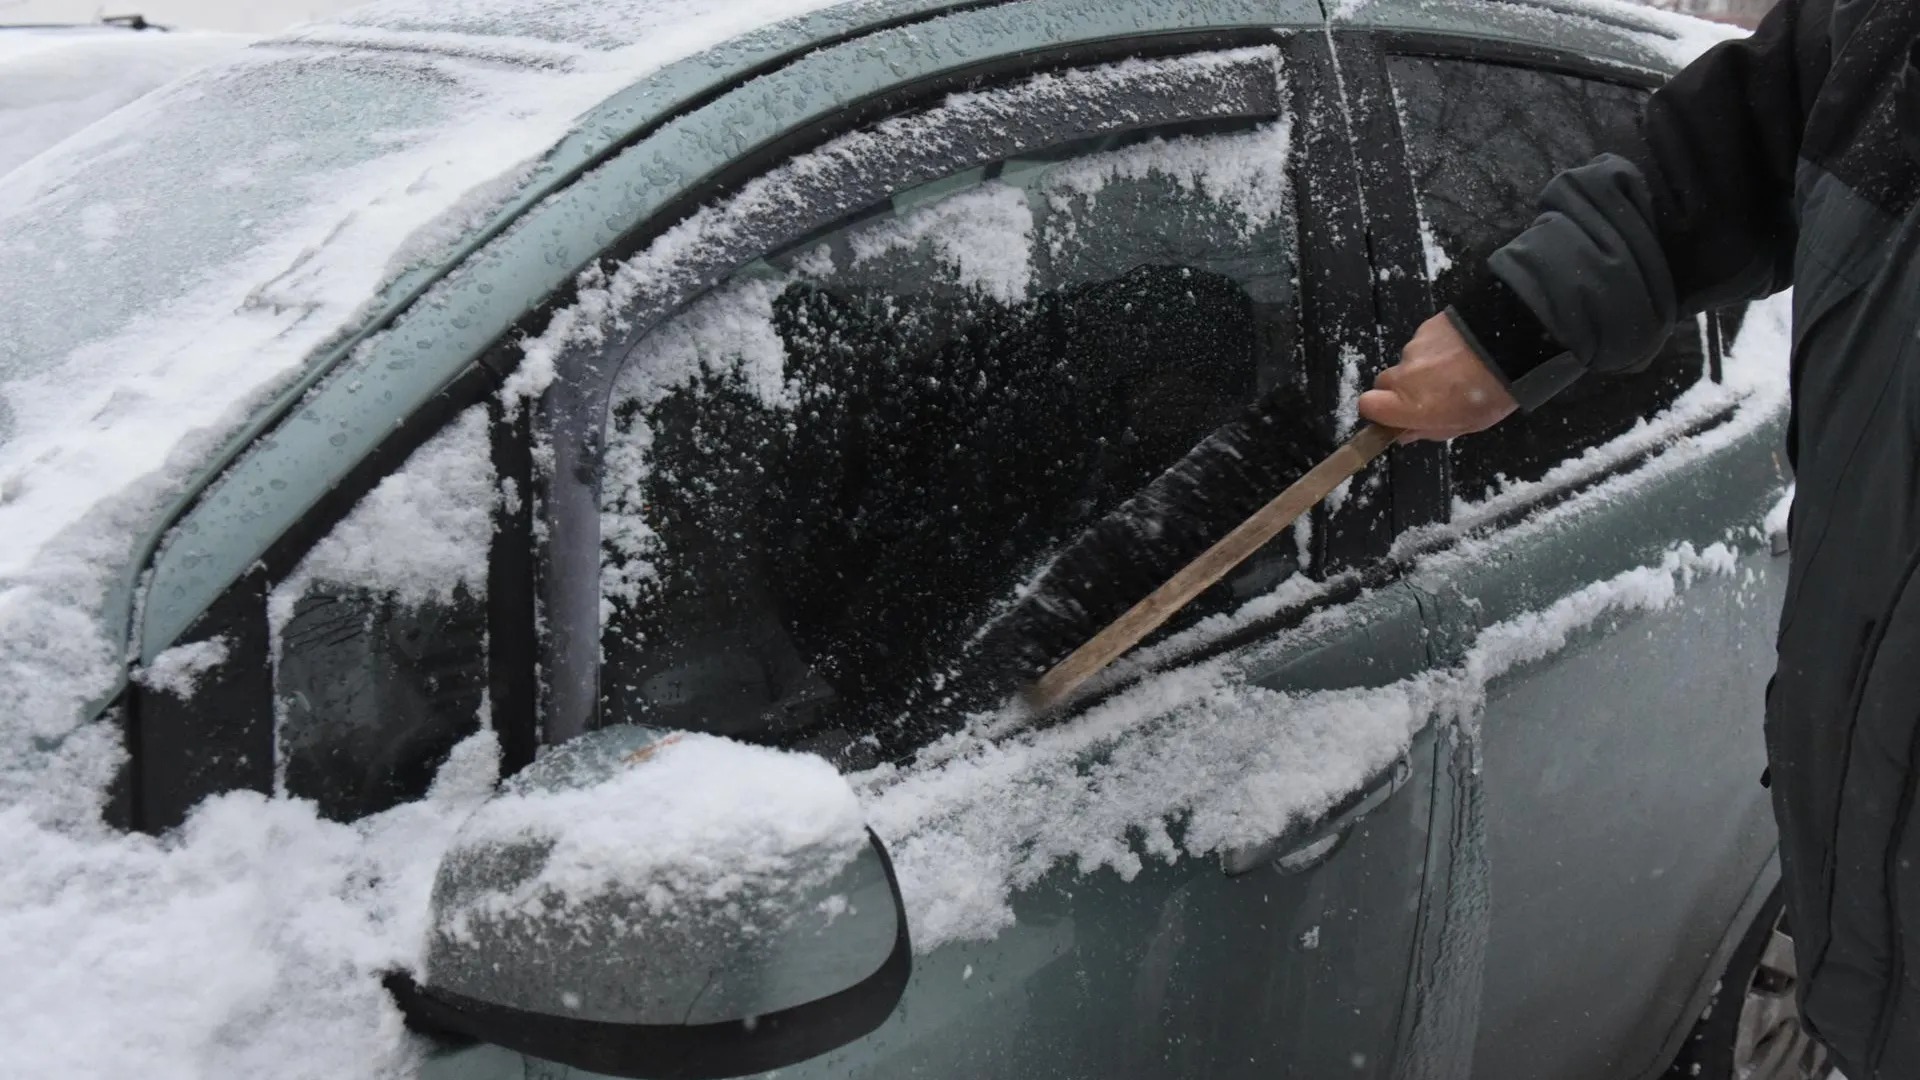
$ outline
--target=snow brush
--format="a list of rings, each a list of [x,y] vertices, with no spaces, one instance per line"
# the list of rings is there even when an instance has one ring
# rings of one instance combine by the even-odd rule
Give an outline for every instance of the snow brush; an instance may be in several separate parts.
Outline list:
[[[1145,490],[1086,531],[1065,550],[994,632],[1035,671],[1072,641],[1081,643],[1020,694],[1032,715],[1044,715],[1261,548],[1389,448],[1403,432],[1396,428],[1370,423],[1316,463],[1296,396],[1283,392],[1250,408],[1247,415],[1209,436]],[[1135,597],[1157,582],[1157,586],[1114,618],[1115,597]],[[1284,483],[1284,490],[1247,515],[1247,508]]]

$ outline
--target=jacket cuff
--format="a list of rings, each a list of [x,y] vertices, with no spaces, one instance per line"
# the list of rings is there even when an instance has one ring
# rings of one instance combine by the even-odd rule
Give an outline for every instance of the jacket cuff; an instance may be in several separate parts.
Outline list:
[[[1559,344],[1525,301],[1489,269],[1482,266],[1446,311],[1448,318],[1491,371],[1499,377],[1524,411],[1533,411],[1584,374],[1586,365]]]

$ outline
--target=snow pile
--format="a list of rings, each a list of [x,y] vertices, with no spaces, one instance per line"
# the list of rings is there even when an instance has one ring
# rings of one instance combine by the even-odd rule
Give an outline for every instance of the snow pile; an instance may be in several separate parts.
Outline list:
[[[381,971],[419,963],[436,860],[467,813],[489,793],[497,772],[494,737],[482,733],[459,746],[428,799],[349,826],[321,820],[311,804],[238,793],[208,801],[179,831],[164,838],[48,828],[22,806],[0,810],[0,997],[0,1037],[7,1076],[85,1079],[136,1076],[167,1080],[252,1076],[305,1080],[406,1076],[421,1054],[377,978]]]
[[[1479,692],[1492,680],[1521,665],[1547,657],[1567,646],[1574,632],[1594,624],[1606,613],[1662,610],[1697,579],[1708,574],[1732,575],[1737,567],[1737,553],[1725,544],[1718,542],[1698,551],[1685,542],[1668,551],[1658,565],[1632,569],[1604,582],[1589,585],[1557,601],[1545,611],[1524,614],[1481,631],[1464,665],[1463,684]],[[1461,714],[1462,719],[1471,720],[1470,712]]]
[[[1419,233],[1429,282],[1437,282],[1441,276],[1454,265],[1452,258],[1446,251],[1423,214],[1419,221]]]
[[[707,902],[804,893],[828,885],[867,845],[864,812],[848,782],[824,759],[698,734],[682,734],[643,747],[612,768],[586,767],[588,783],[545,784],[545,777],[569,771],[570,761],[544,760],[470,818],[456,840],[462,849],[522,848],[546,851],[538,871],[504,890],[481,890],[443,915],[443,925],[457,932],[472,920],[582,906],[608,896],[636,897],[654,917],[671,917],[685,897]],[[568,757],[570,747],[556,751],[551,759]]]
[[[1790,483],[1779,501],[1767,515],[1762,526],[1769,538],[1784,532],[1788,529],[1795,491],[1795,486]]]

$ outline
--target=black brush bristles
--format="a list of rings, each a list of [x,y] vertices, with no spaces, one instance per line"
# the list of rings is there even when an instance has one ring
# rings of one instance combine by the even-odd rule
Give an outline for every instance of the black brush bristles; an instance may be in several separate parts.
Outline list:
[[[998,693],[1008,693],[1047,671],[1175,574],[1316,465],[1333,447],[1315,423],[1301,393],[1288,387],[1268,395],[1194,447],[1161,476],[1064,547],[1030,592],[985,630],[974,658]]]

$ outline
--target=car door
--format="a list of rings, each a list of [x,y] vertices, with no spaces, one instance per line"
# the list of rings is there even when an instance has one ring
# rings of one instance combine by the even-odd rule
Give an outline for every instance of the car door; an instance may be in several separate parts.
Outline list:
[[[1696,1017],[1750,898],[1764,886],[1773,836],[1762,787],[1761,699],[1785,568],[1760,526],[1786,484],[1777,454],[1784,416],[1777,312],[1761,310],[1731,355],[1722,355],[1745,312],[1723,313],[1680,328],[1643,374],[1587,379],[1538,411],[1450,445],[1445,463],[1452,522],[1402,541],[1419,568],[1409,580],[1440,612],[1442,653],[1463,668],[1476,736],[1489,891],[1484,986],[1472,1074],[1487,1077],[1623,1077],[1658,1073]],[[1373,89],[1386,146],[1396,147],[1368,198],[1386,206],[1411,200],[1421,241],[1389,273],[1427,283],[1432,311],[1446,302],[1462,273],[1531,221],[1536,193],[1554,173],[1606,150],[1610,131],[1633,123],[1650,81],[1644,73],[1550,50],[1403,32],[1349,42],[1350,84]]]
[[[1447,755],[1410,683],[1428,660],[1420,599],[1401,586],[1366,587],[1395,502],[1386,473],[1360,481],[1338,507],[1274,545],[1146,649],[1087,711],[1041,730],[1010,730],[956,675],[971,638],[1078,529],[1137,490],[1256,395],[1291,382],[1320,404],[1298,422],[1333,430],[1342,393],[1378,361],[1347,133],[1323,33],[1305,32],[1259,47],[1077,65],[991,84],[923,112],[891,116],[753,176],[675,245],[702,252],[714,280],[688,287],[644,249],[609,277],[645,272],[666,291],[632,290],[603,337],[582,337],[583,370],[618,372],[594,426],[552,429],[557,482],[594,475],[599,672],[594,722],[691,728],[818,751],[855,775],[900,873],[919,954],[906,1001],[879,1032],[785,1076],[1395,1076],[1426,880],[1434,763]],[[947,149],[900,162],[900,145]],[[547,414],[575,424],[583,414],[564,403]]]

